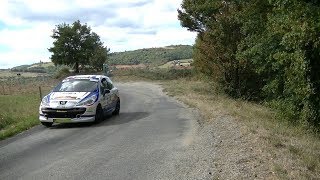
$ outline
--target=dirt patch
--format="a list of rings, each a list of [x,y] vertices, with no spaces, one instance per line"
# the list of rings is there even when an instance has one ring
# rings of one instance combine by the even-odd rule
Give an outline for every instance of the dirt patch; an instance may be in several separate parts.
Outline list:
[[[272,179],[276,178],[275,173],[271,169],[269,161],[273,159],[269,153],[263,153],[263,147],[259,142],[259,137],[257,137],[257,134],[252,133],[247,127],[231,117],[226,116],[222,116],[216,118],[212,120],[212,124],[209,124],[207,128],[211,128],[211,135],[215,141],[213,149],[215,149],[214,165],[217,170],[217,177],[224,179]]]
[[[114,65],[109,67],[112,69],[113,69],[113,68],[122,70],[127,69],[143,69],[147,67],[145,64],[139,64],[137,65]]]

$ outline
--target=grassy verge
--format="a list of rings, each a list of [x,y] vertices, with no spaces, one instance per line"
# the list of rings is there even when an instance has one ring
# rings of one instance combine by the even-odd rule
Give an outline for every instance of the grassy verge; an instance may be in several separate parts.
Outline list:
[[[0,94],[0,130],[0,140],[18,133],[23,131],[39,123],[38,117],[39,95],[37,94],[31,94],[27,95],[9,95],[5,96]]]
[[[51,80],[44,82],[39,81],[27,83],[22,85],[16,85],[10,88],[10,93],[1,94],[0,97],[0,140],[1,140],[19,133],[32,127],[39,124],[38,115],[38,110],[40,102],[39,89],[37,88],[41,85],[43,94],[44,96],[51,88],[51,87],[55,82]]]

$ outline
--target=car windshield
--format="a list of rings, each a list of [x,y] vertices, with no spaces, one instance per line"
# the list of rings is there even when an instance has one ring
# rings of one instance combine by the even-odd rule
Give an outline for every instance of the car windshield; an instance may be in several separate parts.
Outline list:
[[[88,79],[74,79],[72,80],[64,81],[62,82],[53,89],[53,92],[91,92],[97,89],[97,82],[93,81],[91,81]]]

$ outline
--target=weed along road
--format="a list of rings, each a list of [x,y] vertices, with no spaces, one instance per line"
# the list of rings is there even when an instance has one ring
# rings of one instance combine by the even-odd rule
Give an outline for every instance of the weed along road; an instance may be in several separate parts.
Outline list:
[[[179,179],[180,170],[174,170],[181,162],[181,155],[185,152],[193,138],[194,124],[196,122],[195,111],[181,104],[163,93],[161,87],[157,85],[149,83],[137,82],[139,83],[130,83],[116,84],[120,91],[121,103],[121,110],[119,116],[108,117],[99,124],[83,125],[84,124],[64,125],[56,125],[51,128],[46,128],[42,126],[37,126],[23,133],[16,136],[0,142],[0,179],[117,179]]]

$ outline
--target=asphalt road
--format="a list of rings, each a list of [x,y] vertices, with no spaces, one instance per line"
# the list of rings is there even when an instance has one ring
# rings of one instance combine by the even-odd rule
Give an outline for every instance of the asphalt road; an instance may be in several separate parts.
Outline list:
[[[126,83],[118,85],[121,95],[121,110],[119,116],[109,117],[99,124],[91,125],[83,125],[79,124],[69,125],[59,125],[49,128],[38,126],[14,137],[0,142],[0,179],[92,179],[166,179],[171,172],[171,178],[178,177],[174,168],[179,157],[179,153],[183,151],[192,140],[192,133],[193,129],[192,125],[194,121],[193,112],[181,104],[163,94],[160,86],[147,83]]]

